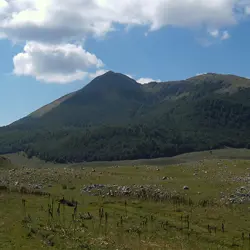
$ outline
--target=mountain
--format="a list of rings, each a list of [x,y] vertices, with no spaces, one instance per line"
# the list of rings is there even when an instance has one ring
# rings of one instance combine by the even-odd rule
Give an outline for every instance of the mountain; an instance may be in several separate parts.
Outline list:
[[[143,85],[124,75],[110,71],[103,75],[96,78],[80,90],[69,94],[43,107],[24,118],[6,127],[0,129],[0,154],[22,151],[26,152],[29,157],[36,156],[48,161],[65,162],[73,162],[103,160],[117,160],[171,156],[187,152],[216,148],[228,147],[250,147],[249,139],[250,131],[250,80],[245,78],[232,75],[223,75],[210,73],[193,77],[186,80],[159,83],[153,82]]]
[[[110,71],[103,75],[95,79],[82,89],[78,91],[65,96],[34,112],[30,115],[19,121],[18,121],[11,125],[12,127],[27,126],[33,127],[67,126],[82,127],[88,125],[109,123],[111,124],[127,122],[129,118],[132,118],[134,110],[136,110],[144,101],[144,96],[145,96],[140,84],[127,76]]]

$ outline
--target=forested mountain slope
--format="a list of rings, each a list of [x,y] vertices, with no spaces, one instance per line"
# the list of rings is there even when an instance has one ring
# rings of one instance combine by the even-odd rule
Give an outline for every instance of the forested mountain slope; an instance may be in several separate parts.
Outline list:
[[[96,78],[82,89],[61,98],[26,117],[6,127],[0,129],[0,153],[8,153],[20,151],[25,151],[30,157],[34,155],[46,160],[61,162],[74,162],[100,160],[117,160],[171,156],[186,152],[202,150],[213,148],[221,148],[225,146],[240,147],[250,147],[250,80],[232,75],[220,75],[211,73],[190,78],[182,81],[166,82],[158,83],[154,82],[143,85],[124,75],[112,71]]]

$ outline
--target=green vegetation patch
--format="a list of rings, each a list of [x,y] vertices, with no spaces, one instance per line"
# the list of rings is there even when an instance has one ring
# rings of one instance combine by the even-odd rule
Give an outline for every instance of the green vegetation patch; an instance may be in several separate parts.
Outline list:
[[[250,160],[246,158],[248,152],[229,149],[225,151],[204,152],[180,156],[186,162],[168,163],[161,159],[158,163],[154,160],[145,162],[119,162],[66,165],[46,163],[36,169],[37,160],[30,160],[13,169],[1,168],[0,173],[0,249],[140,249],[248,249],[250,228],[249,211],[250,201],[249,170]],[[230,159],[226,156],[229,151],[234,158],[238,155],[238,159]],[[12,157],[17,159],[21,155]]]

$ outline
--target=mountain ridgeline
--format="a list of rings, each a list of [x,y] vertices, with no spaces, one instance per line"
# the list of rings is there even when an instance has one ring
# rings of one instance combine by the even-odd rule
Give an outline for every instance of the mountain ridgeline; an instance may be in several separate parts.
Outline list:
[[[186,80],[160,83],[154,82],[143,85],[124,75],[112,71],[98,77],[80,90],[65,96],[45,106],[26,117],[8,126],[0,128],[0,154],[12,153],[21,151],[25,151],[28,157],[36,156],[46,161],[65,162],[102,161],[165,157],[177,155],[182,153],[227,147],[250,148],[250,80],[232,75],[222,75],[210,73],[190,78]]]

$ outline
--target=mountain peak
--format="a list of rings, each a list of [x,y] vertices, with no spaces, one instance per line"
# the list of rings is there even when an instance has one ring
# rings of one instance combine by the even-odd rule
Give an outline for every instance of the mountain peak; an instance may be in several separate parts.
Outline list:
[[[115,72],[110,70],[110,71],[105,72],[104,74],[100,75],[93,79],[94,80],[97,78],[102,78],[108,76],[112,76],[113,74],[113,76],[117,74],[119,74]]]
[[[96,87],[101,88],[105,86],[105,88],[119,88],[123,87],[128,88],[135,87],[139,87],[139,84],[133,79],[132,79],[126,75],[112,71],[109,71],[99,76],[91,81],[84,89],[91,87]]]
[[[108,75],[117,74],[115,72],[110,70],[111,71],[107,71],[104,75]]]

